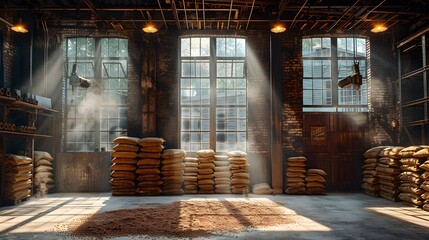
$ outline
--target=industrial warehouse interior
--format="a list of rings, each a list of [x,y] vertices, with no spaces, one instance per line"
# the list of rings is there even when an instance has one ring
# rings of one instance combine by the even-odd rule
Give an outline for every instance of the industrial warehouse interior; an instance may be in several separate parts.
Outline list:
[[[429,0],[419,0],[126,0],[1,0],[0,8],[0,239],[406,239],[429,239]]]

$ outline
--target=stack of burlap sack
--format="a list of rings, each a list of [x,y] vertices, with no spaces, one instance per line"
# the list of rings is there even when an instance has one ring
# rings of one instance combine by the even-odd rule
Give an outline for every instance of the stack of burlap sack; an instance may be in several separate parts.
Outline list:
[[[112,195],[116,195],[120,196],[127,195],[135,195],[136,191],[135,176],[135,172],[137,168],[137,158],[138,152],[140,148],[138,144],[139,138],[125,136],[121,136],[114,139],[114,143],[117,143],[112,149],[111,174],[111,178],[110,182],[112,187]]]
[[[231,177],[230,164],[229,157],[226,155],[216,155],[214,156],[215,160],[214,163],[215,167],[214,171],[214,175],[215,193],[224,194],[232,193],[231,192]]]
[[[398,146],[396,147],[387,147],[379,152],[380,158],[377,164],[376,170],[379,178],[380,186],[380,193],[379,191],[380,196],[386,199],[393,201],[397,201],[400,192],[399,188],[400,182],[399,175],[401,172],[400,166],[401,166],[400,160],[401,156],[400,157],[399,153],[403,148]]]
[[[425,192],[421,194],[422,199],[424,199],[424,204],[422,207],[424,210],[429,211],[429,156],[425,159],[427,160],[420,165],[418,167],[424,171],[426,171],[421,174],[422,185],[421,183],[420,188],[424,190]]]
[[[186,151],[179,149],[165,149],[162,154],[162,162],[161,173],[163,185],[162,186],[162,193],[169,195],[180,195],[185,193],[182,187],[184,180],[184,170],[185,166],[183,162],[186,155]]]
[[[6,154],[4,166],[5,168],[4,172],[5,174],[3,186],[4,201],[9,204],[14,204],[23,199],[27,198],[31,196],[32,180],[32,169],[33,167],[31,158],[24,156],[17,155],[11,154]]]
[[[325,194],[325,183],[326,181],[324,177],[328,175],[326,173],[324,170],[320,169],[308,169],[307,171],[307,175],[305,179],[306,183],[306,193],[309,194]]]
[[[227,152],[227,156],[229,157],[231,177],[231,192],[235,194],[245,194],[249,193],[249,188],[250,176],[248,171],[249,165],[246,158],[247,154],[246,152],[238,150],[234,150],[236,151],[231,151]]]
[[[286,186],[285,193],[290,194],[305,194],[306,192],[306,186],[305,182],[306,174],[306,161],[307,161],[306,157],[302,156],[299,156],[295,157],[290,157],[287,159],[286,182]]]
[[[205,194],[209,194],[214,193],[214,168],[215,170],[214,158],[215,152],[211,149],[205,149],[201,150],[197,150],[198,165],[198,177],[197,175],[198,183],[198,193]]]
[[[362,166],[363,172],[362,171],[363,177],[363,182],[361,186],[365,191],[366,194],[371,196],[378,197],[380,191],[379,176],[378,176],[376,168],[378,163],[380,151],[387,147],[384,146],[379,146],[381,147],[374,147],[368,150],[363,154],[364,160],[364,165]]]
[[[42,151],[34,151],[34,166],[35,164],[34,171],[34,184],[40,196],[44,195],[48,191],[54,188],[55,186],[53,171],[53,158],[48,152]]]
[[[198,193],[198,158],[192,157],[185,157],[184,162],[185,167],[184,170],[184,190],[185,194],[194,194]]]
[[[399,187],[400,193],[398,198],[405,203],[411,205],[415,207],[422,207],[424,203],[423,202],[421,195],[426,191],[420,188],[423,181],[420,177],[423,171],[419,166],[423,162],[422,158],[427,158],[429,152],[425,149],[419,146],[411,146],[403,149],[398,153],[402,157],[400,160],[401,164],[400,168],[402,172],[399,176],[401,183]]]
[[[138,142],[140,149],[138,153],[138,157],[136,173],[137,186],[136,193],[139,195],[159,195],[162,191],[161,186],[162,184],[160,172],[161,157],[161,153],[164,147],[163,145],[165,141],[163,138],[155,137],[147,137],[141,138]]]

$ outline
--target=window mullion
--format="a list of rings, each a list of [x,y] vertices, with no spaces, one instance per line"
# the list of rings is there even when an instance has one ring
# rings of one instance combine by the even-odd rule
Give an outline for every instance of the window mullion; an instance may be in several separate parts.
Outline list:
[[[216,143],[216,108],[217,104],[216,99],[216,89],[217,71],[217,67],[216,46],[216,38],[211,38],[210,41],[210,149],[217,150],[215,149]]]
[[[101,39],[96,37],[95,42],[94,63],[94,81],[97,83],[92,85],[94,87],[98,86],[99,87],[94,89],[98,96],[101,96],[101,91],[100,87],[102,86],[102,63],[101,48],[100,43],[101,45]],[[95,108],[96,113],[94,115],[96,119],[94,119],[94,145],[95,149],[99,149],[100,147],[100,113],[99,111],[101,106],[99,106]]]
[[[332,94],[332,104],[334,107],[338,107],[338,74],[339,74],[338,70],[338,66],[337,47],[337,38],[331,38],[331,83],[332,90],[331,88]]]

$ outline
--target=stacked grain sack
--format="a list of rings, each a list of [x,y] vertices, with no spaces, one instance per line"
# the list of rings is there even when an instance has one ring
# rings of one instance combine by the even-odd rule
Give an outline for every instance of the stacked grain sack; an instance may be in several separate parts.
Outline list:
[[[399,176],[401,172],[400,167],[401,163],[400,162],[400,157],[399,153],[404,147],[387,147],[380,151],[380,158],[377,164],[376,170],[379,178],[380,186],[380,196],[386,199],[393,201],[397,201],[399,193],[400,193],[399,188],[400,183]]]
[[[41,196],[43,196],[47,191],[52,189],[55,187],[54,183],[53,174],[53,158],[48,152],[42,151],[34,151],[34,166],[35,164],[34,171],[34,183],[35,187]]]
[[[184,171],[184,193],[187,194],[194,194],[198,193],[198,158],[192,157],[185,157],[184,162],[185,166]]]
[[[328,175],[326,173],[324,170],[320,169],[308,169],[307,171],[307,175],[305,179],[306,183],[306,193],[309,194],[325,194],[325,183],[326,181],[324,177]]]
[[[424,210],[429,211],[429,156],[426,161],[418,167],[425,171],[421,176],[421,180],[422,178],[423,182],[420,186],[420,188],[426,191],[426,192],[421,195],[422,198],[425,199],[423,207]]]
[[[362,166],[363,172],[363,182],[361,186],[365,191],[366,194],[371,196],[378,197],[380,192],[379,179],[376,169],[378,163],[379,155],[379,153],[387,146],[377,146],[379,147],[374,147],[368,150],[363,154],[364,160],[364,165]]]
[[[117,143],[112,149],[111,179],[110,182],[112,186],[112,195],[122,196],[131,195],[135,195],[136,188],[135,181],[135,171],[137,167],[137,153],[139,149],[138,142],[139,138],[125,136],[121,136],[114,139],[114,143]]]
[[[162,190],[163,194],[169,194],[180,195],[185,193],[182,187],[184,180],[184,164],[183,162],[186,155],[186,151],[179,149],[165,149],[162,154],[162,162],[161,173],[163,185],[162,186]]]
[[[32,181],[31,182],[32,174],[32,159],[25,156],[16,155],[12,154],[6,154],[4,168],[5,176],[3,185],[4,189],[3,191],[4,195],[4,199],[6,203],[10,204],[14,204],[18,201],[30,197],[31,193]]]
[[[137,167],[136,174],[137,186],[136,193],[139,195],[157,195],[162,192],[161,187],[162,184],[160,172],[161,157],[161,153],[164,147],[164,139],[156,137],[147,137],[139,139],[138,143],[140,147],[138,155]]]
[[[234,150],[236,151],[232,151],[226,152],[229,158],[231,175],[231,192],[235,194],[245,194],[249,193],[249,181],[250,177],[248,171],[249,165],[246,158],[247,153],[239,150]]]
[[[402,192],[399,195],[399,199],[406,203],[415,207],[422,207],[424,203],[421,196],[425,191],[419,187],[423,181],[419,178],[423,170],[418,167],[422,161],[419,156],[427,155],[422,151],[421,153],[422,147],[418,146],[411,146],[405,148],[400,151],[399,155],[402,157],[400,161],[402,165],[400,167],[402,172],[399,176],[401,183],[398,189]]]
[[[214,156],[215,160],[214,163],[215,167],[214,171],[214,175],[215,193],[224,194],[232,193],[231,192],[231,177],[230,164],[229,157],[226,155],[216,155]]]
[[[198,182],[198,189],[199,187],[198,193],[205,194],[214,193],[214,171],[215,167],[214,162],[214,158],[215,152],[211,149],[205,149],[201,150],[197,150],[198,165],[198,177],[197,175]]]
[[[302,156],[297,156],[299,157],[290,157],[287,159],[286,182],[286,186],[285,193],[290,194],[305,194],[306,192],[305,186],[306,168],[306,158]]]

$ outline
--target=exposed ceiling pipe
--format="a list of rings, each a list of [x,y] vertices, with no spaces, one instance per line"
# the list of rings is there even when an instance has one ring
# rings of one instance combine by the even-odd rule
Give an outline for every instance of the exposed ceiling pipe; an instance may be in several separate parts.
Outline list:
[[[326,31],[329,32],[341,21],[341,20],[344,16],[348,14],[348,12],[361,0],[357,0],[353,5],[348,8],[346,12],[344,12],[344,13],[330,28]]]
[[[185,2],[186,1],[182,0],[183,4],[183,5],[185,16],[186,26],[188,30],[189,28],[189,26],[188,21],[186,7]]]
[[[348,29],[353,29],[357,24],[367,17],[370,13],[383,4],[386,0],[384,0],[381,2],[375,7],[371,10],[369,11],[361,18],[354,24]]]
[[[196,24],[197,26],[199,21],[198,16],[199,18],[198,13],[198,9],[197,0],[195,0],[195,4],[196,18]]]
[[[252,14],[253,12],[255,0],[253,0],[252,6],[251,9],[247,23],[246,28],[247,31],[248,29],[248,28]]]
[[[306,0],[297,13],[294,18],[291,24],[290,28],[291,30],[294,24],[296,19],[302,10],[306,5],[308,1],[309,0]]]
[[[92,13],[105,24],[108,25],[109,23],[103,19],[103,18],[97,11],[94,4],[89,0],[83,0],[86,5],[90,8]],[[98,26],[97,27],[98,29]]]
[[[177,28],[180,29],[181,29],[181,26],[179,21],[178,14],[176,6],[175,1],[171,1],[171,5],[173,10],[173,16],[176,21]]]
[[[202,1],[203,9],[203,28],[204,30],[206,26],[205,21],[205,4],[204,0]]]
[[[167,23],[164,15],[163,10],[162,8],[159,0],[157,0],[159,7],[161,11],[162,18],[163,18],[166,29],[168,29]]]
[[[233,0],[231,0],[230,9],[228,19],[227,28],[228,30],[230,26],[231,12],[232,12]]]

